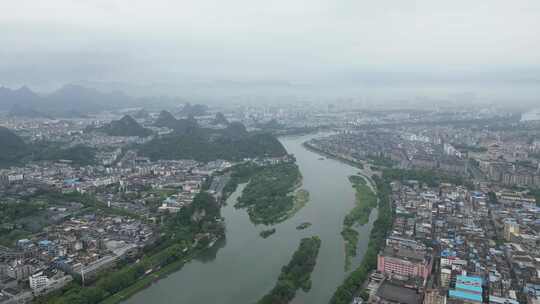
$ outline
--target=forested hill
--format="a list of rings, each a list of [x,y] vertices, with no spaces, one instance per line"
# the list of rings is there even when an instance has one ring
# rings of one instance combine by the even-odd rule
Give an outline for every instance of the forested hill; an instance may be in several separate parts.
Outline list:
[[[229,123],[229,122],[226,117],[225,117],[223,113],[219,112],[217,113],[216,114],[214,119],[211,123],[214,125],[228,125]]]
[[[161,111],[157,119],[154,123],[154,126],[159,127],[164,127],[172,129],[175,127],[177,120],[171,113],[165,110]]]
[[[89,128],[88,131],[99,131],[111,136],[136,136],[143,137],[151,135],[152,131],[143,127],[129,115],[126,115],[119,120],[115,120],[99,128],[94,128],[96,129]]]
[[[190,103],[186,103],[182,109],[180,113],[181,116],[188,116],[186,117],[192,116],[196,116],[205,115],[209,108],[205,105],[197,104],[191,105]]]
[[[20,137],[7,128],[4,127],[0,127],[0,167],[5,167],[18,164],[24,156],[25,157],[29,152],[29,148]]]
[[[287,153],[285,149],[277,139],[272,135],[264,133],[251,133],[246,131],[244,126],[239,123],[231,124],[228,128],[220,130],[205,129],[191,123],[185,128],[177,128],[173,133],[156,138],[146,144],[139,146],[139,151],[141,155],[149,157],[154,160],[163,159],[194,159],[200,161],[208,161],[217,159],[234,160],[242,160],[243,158],[264,157],[274,157],[283,156]]]
[[[70,161],[75,165],[89,165],[94,163],[95,159],[95,149],[85,146],[64,147],[62,144],[53,142],[45,142],[29,144],[25,143],[20,137],[10,130],[0,126],[0,168],[5,168],[13,166],[23,166],[30,161],[49,161],[66,160]]]
[[[193,133],[197,132],[200,127],[195,119],[191,115],[186,119],[177,119],[169,112],[164,110],[160,112],[159,116],[155,122],[154,121],[154,126],[159,127],[165,127],[173,130],[177,134],[184,134]]]

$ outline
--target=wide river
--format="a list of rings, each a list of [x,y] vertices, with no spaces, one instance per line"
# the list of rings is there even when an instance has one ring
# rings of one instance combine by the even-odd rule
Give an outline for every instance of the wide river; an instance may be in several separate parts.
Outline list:
[[[303,177],[303,188],[309,191],[311,201],[292,218],[275,226],[277,232],[266,239],[259,237],[259,232],[269,227],[251,224],[245,209],[236,210],[233,206],[243,187],[239,187],[235,193],[229,197],[227,205],[221,210],[226,223],[226,240],[219,242],[204,256],[187,264],[179,271],[166,277],[144,290],[136,294],[125,302],[129,304],[164,303],[193,304],[253,304],[268,292],[275,285],[282,266],[288,263],[301,238],[318,234],[322,242],[316,266],[312,274],[312,288],[307,294],[299,289],[293,303],[327,304],[337,286],[339,286],[347,274],[344,270],[344,243],[340,234],[343,218],[354,207],[354,191],[347,178],[359,170],[330,158],[321,160],[321,156],[304,148],[301,144],[313,136],[298,136],[279,139],[290,154],[294,154]],[[361,237],[358,248],[359,255],[355,258],[353,266],[358,264],[367,246],[369,230],[376,215],[372,212],[369,224],[358,228]],[[312,222],[312,226],[304,230],[296,230],[296,226],[303,222]]]

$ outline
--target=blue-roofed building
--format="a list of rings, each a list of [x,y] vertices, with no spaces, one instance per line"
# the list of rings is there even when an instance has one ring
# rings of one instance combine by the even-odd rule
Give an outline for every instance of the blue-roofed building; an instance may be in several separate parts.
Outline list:
[[[45,249],[49,247],[52,243],[51,241],[47,240],[42,240],[38,242],[39,247],[43,249]]]
[[[449,257],[453,257],[457,256],[457,255],[456,251],[452,250],[447,248],[447,249],[442,250],[440,254],[442,256],[440,257],[445,257],[445,258]]]
[[[483,303],[482,293],[483,295],[482,279],[479,277],[460,275],[458,275],[456,279],[455,289],[449,291],[449,298],[452,299],[467,303]]]
[[[478,294],[482,294],[482,278],[478,277],[459,275],[456,279],[456,290]]]
[[[45,250],[51,255],[55,255],[56,245],[56,244],[48,240],[42,240],[38,242],[38,245],[41,250]]]
[[[79,185],[80,185],[80,179],[78,178],[71,178],[69,179],[64,179],[63,184],[64,182],[64,186],[69,187],[75,187]]]
[[[463,301],[466,303],[482,303],[482,295],[480,294],[475,294],[458,290],[450,290],[449,293],[449,298]]]

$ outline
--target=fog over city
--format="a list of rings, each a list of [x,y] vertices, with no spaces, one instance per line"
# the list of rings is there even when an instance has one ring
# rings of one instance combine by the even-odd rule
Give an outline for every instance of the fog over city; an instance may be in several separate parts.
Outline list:
[[[0,0],[0,304],[460,304],[540,304],[540,0]]]
[[[540,2],[535,0],[453,1],[420,0],[416,1],[288,0],[262,1],[235,0],[227,1],[202,0],[198,1],[70,0],[43,1],[31,0],[1,0],[0,9],[0,84],[12,88],[24,85],[43,93],[50,92],[68,83],[77,83],[105,90],[121,90],[132,95],[167,95],[226,101],[228,97],[243,95],[258,96],[305,96],[309,98],[371,98],[383,101],[387,98],[408,99],[420,97],[451,98],[452,94],[472,93],[478,100],[535,103],[540,93],[540,37],[536,29],[540,28]]]

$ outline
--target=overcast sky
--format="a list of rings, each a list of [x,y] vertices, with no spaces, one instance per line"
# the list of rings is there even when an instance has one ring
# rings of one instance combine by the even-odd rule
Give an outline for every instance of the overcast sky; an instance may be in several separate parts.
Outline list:
[[[418,74],[454,78],[466,75],[473,77],[508,77],[519,79],[538,79],[540,60],[540,0],[534,0],[287,0],[146,0],[0,0],[0,84],[15,85],[24,83],[39,86],[82,80],[126,81],[130,82],[208,80],[262,81],[270,80],[298,82],[329,81],[337,79],[374,78],[404,78]]]

